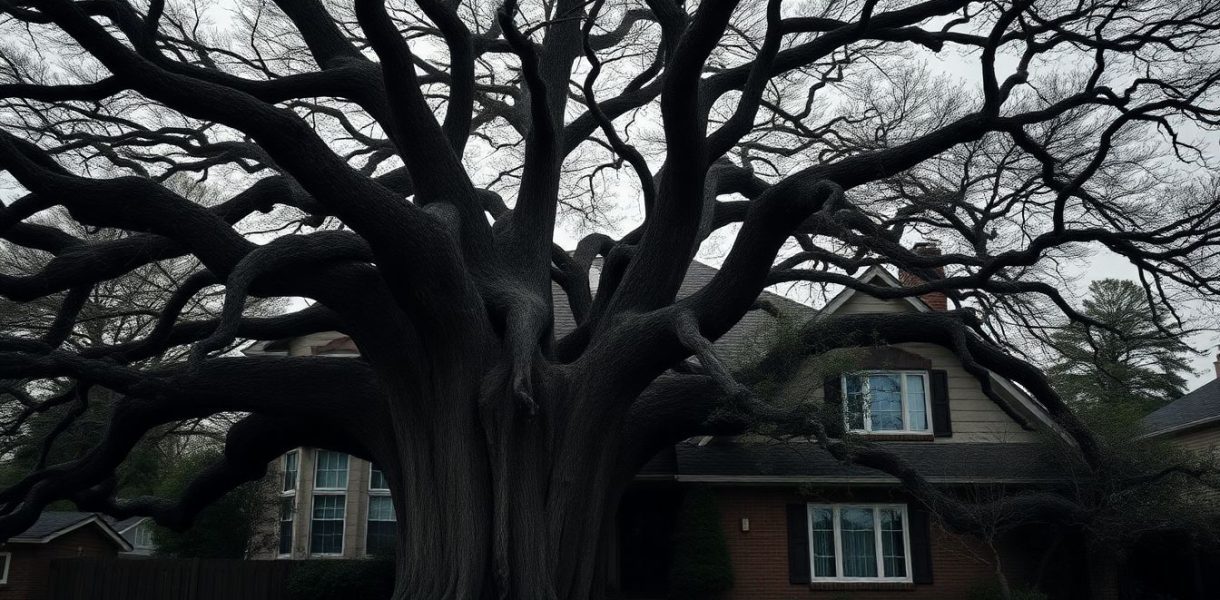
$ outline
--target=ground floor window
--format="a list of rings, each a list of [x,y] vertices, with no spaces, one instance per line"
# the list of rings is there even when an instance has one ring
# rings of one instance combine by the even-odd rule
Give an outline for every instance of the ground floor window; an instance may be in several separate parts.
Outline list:
[[[905,505],[871,504],[808,504],[809,513],[811,572],[814,581],[910,581],[910,546],[907,514]]]
[[[310,549],[311,554],[342,554],[343,544],[346,496],[341,494],[320,494],[313,497]]]
[[[386,495],[370,495],[367,526],[366,547],[367,554],[375,556],[390,556],[394,554],[396,545],[396,518],[391,497]]]
[[[279,555],[288,555],[292,553],[293,541],[293,529],[295,510],[295,497],[290,496],[288,497],[282,497],[280,501],[279,550]]]
[[[5,552],[0,554],[0,584],[7,584],[8,582],[9,572],[11,560],[11,553]]]

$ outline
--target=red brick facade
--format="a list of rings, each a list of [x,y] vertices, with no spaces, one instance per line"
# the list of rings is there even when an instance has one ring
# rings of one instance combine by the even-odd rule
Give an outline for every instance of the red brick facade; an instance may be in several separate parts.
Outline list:
[[[0,552],[11,553],[7,583],[0,585],[0,600],[43,600],[48,597],[49,590],[50,562],[55,559],[85,557],[115,557],[117,553],[116,545],[94,526],[86,526],[65,534],[45,544],[11,543],[0,546]]]
[[[993,567],[987,561],[989,550],[966,538],[946,533],[933,523],[931,536],[933,583],[929,585],[897,584],[789,584],[786,504],[826,500],[845,500],[841,497],[799,495],[793,490],[736,487],[716,489],[735,576],[735,586],[727,598],[733,600],[777,600],[818,599],[851,600],[899,598],[903,600],[938,600],[966,598],[971,590],[995,581]],[[857,496],[851,500],[894,502],[891,498]],[[749,532],[742,532],[742,518],[749,518]]]

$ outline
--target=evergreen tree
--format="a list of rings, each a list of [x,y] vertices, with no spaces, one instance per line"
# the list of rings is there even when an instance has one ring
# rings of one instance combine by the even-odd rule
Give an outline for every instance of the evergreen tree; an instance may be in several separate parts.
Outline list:
[[[1061,394],[1084,407],[1126,408],[1141,413],[1146,413],[1186,393],[1186,377],[1192,373],[1188,362],[1193,350],[1182,341],[1182,335],[1163,323],[1163,313],[1153,313],[1143,289],[1131,280],[1103,279],[1092,282],[1082,312],[1110,329],[1076,323],[1051,335],[1051,345],[1061,359],[1047,371]]]

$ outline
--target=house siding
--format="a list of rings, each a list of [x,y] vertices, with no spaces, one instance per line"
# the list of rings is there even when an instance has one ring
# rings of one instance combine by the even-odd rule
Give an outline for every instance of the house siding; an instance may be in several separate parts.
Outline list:
[[[277,541],[254,553],[254,557],[259,559],[288,558],[296,559],[313,558],[365,558],[365,533],[368,510],[370,462],[349,455],[348,472],[348,484],[345,490],[345,501],[343,547],[341,555],[314,556],[310,552],[310,541],[314,492],[314,478],[317,450],[312,448],[298,448],[299,457],[296,493],[296,511],[293,523],[293,543],[291,555],[285,556],[278,554],[279,508],[277,503],[262,522],[262,533]],[[282,459],[278,458],[268,467],[278,485],[282,480]]]
[[[93,526],[87,526],[65,534],[45,544],[8,543],[0,547],[0,552],[12,553],[7,583],[0,586],[0,600],[43,600],[49,597],[50,579],[50,562],[57,559],[87,557],[117,557],[115,542],[107,538]]]
[[[1170,438],[1173,443],[1186,450],[1201,454],[1210,454],[1220,458],[1220,426],[1211,426],[1211,427],[1192,431]]]
[[[916,312],[916,308],[909,302],[903,299],[895,300],[882,299],[862,293],[855,293],[835,311],[835,314],[893,313]],[[874,280],[873,285],[878,285],[881,283]]]
[[[930,360],[932,369],[947,371],[948,390],[953,436],[935,438],[934,443],[1004,442],[1011,443],[1030,443],[1040,441],[1037,433],[1025,429],[997,403],[986,396],[978,379],[963,368],[957,356],[947,349],[933,344],[903,343],[894,347]],[[822,402],[824,398],[823,387],[825,378],[833,369],[850,369],[854,358],[849,350],[823,360],[818,357],[811,358],[786,385],[783,394],[791,401]]]

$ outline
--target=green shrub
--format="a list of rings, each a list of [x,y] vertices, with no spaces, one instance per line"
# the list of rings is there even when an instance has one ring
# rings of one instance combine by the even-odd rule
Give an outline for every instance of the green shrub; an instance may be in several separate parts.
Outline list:
[[[387,600],[392,596],[394,585],[394,565],[389,560],[320,560],[302,561],[292,572],[288,581],[288,597],[292,600],[348,600],[358,598],[362,600]]]
[[[704,488],[696,488],[689,491],[684,498],[678,517],[674,543],[674,555],[670,573],[670,597],[676,600],[713,598],[733,587],[732,567],[715,497],[710,491]]]

